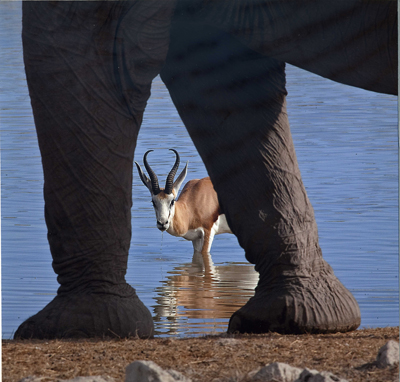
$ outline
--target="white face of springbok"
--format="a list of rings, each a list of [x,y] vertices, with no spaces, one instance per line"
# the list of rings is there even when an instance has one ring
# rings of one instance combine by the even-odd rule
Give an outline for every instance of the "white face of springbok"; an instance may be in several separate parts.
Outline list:
[[[175,212],[175,200],[178,194],[178,192],[187,174],[187,164],[175,182],[173,182],[175,176],[178,169],[180,160],[179,155],[175,149],[169,149],[174,152],[176,156],[176,160],[174,165],[167,177],[166,184],[164,189],[159,188],[158,180],[156,175],[147,162],[147,154],[153,150],[147,151],[144,156],[143,161],[146,169],[150,177],[150,179],[145,175],[137,162],[135,162],[140,177],[143,183],[149,190],[151,194],[152,202],[155,211],[157,223],[157,228],[162,231],[166,231],[169,228]]]
[[[175,194],[166,194],[162,191],[156,195],[152,194],[152,202],[156,216],[157,222],[157,228],[162,231],[168,230],[170,223],[173,218],[175,210]]]

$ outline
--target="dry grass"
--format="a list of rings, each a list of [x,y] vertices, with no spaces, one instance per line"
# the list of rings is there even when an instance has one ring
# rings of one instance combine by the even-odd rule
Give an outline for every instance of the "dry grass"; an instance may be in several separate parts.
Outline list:
[[[152,360],[165,369],[172,368],[181,372],[195,381],[246,381],[246,373],[270,363],[278,361],[302,368],[307,368],[330,371],[339,376],[354,382],[384,381],[399,381],[399,372],[398,367],[381,370],[373,365],[379,348],[391,339],[399,340],[399,327],[388,328],[366,329],[343,334],[311,335],[281,335],[274,333],[259,335],[241,335],[231,336],[223,335],[181,339],[159,338],[148,340],[84,340],[20,341],[4,340],[2,345],[3,357],[3,381],[18,381],[22,378],[31,375],[46,377],[43,381],[54,381],[58,379],[69,379],[79,376],[100,375],[113,377],[117,381],[124,381],[125,366],[136,360]],[[235,338],[231,343],[224,338]]]

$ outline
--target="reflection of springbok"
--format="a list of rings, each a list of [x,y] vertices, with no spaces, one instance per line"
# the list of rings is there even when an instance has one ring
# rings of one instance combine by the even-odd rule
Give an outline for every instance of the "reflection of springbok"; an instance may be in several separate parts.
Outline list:
[[[248,301],[254,294],[254,290],[259,278],[258,274],[250,264],[242,263],[235,263],[213,264],[210,254],[202,254],[195,252],[191,263],[180,264],[169,271],[167,276],[156,289],[157,294],[155,298],[156,302],[154,309],[154,318],[156,330],[163,334],[177,334],[188,331],[197,331],[204,333],[216,330],[226,330],[226,326],[231,315]],[[208,262],[204,262],[205,258],[208,258]]]
[[[150,191],[157,221],[157,228],[162,231],[166,231],[171,235],[185,238],[187,240],[192,241],[195,252],[208,253],[211,247],[214,235],[224,233],[232,233],[227,223],[225,216],[221,210],[216,193],[209,177],[201,179],[195,179],[188,182],[184,187],[177,201],[176,198],[179,190],[187,174],[187,164],[174,183],[174,178],[178,169],[180,161],[179,155],[175,149],[169,149],[176,154],[176,161],[166,180],[165,190],[160,188],[158,182],[158,178],[147,162],[147,154],[153,150],[146,151],[143,159],[144,165],[150,177],[150,179],[145,175],[137,162],[135,162],[141,179],[144,184]]]

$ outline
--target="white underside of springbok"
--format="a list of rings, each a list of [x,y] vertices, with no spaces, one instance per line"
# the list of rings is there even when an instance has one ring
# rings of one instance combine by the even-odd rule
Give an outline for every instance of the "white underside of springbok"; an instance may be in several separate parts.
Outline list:
[[[185,235],[181,236],[175,232],[173,226],[172,222],[167,232],[174,236],[182,237],[188,241],[192,241],[193,247],[195,252],[201,252],[203,248],[205,236],[204,228],[200,227],[195,229],[189,229]],[[210,232],[210,236],[206,252],[210,252],[211,246],[215,235],[226,233],[232,233],[228,225],[225,214],[221,214],[213,225]]]

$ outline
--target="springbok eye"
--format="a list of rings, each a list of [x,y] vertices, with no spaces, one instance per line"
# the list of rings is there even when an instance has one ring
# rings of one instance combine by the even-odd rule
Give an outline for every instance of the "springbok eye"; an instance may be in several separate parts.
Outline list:
[[[170,205],[172,208],[173,204],[174,206],[175,200],[172,200]]]

